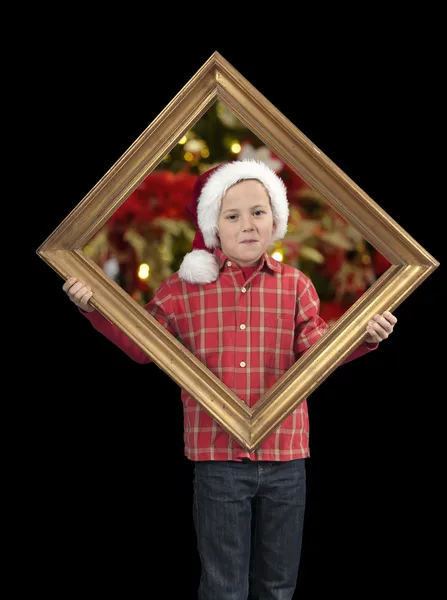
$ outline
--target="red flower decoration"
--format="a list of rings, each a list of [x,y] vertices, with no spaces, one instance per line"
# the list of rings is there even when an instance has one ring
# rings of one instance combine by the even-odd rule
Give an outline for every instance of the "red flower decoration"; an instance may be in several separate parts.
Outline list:
[[[375,271],[378,276],[382,275],[391,265],[391,264],[385,257],[375,250],[373,253],[372,259],[373,267]]]
[[[187,172],[173,173],[167,170],[163,171],[159,170],[150,174],[111,217],[109,223],[121,222],[127,226],[135,226],[147,224],[158,217],[166,217],[176,219],[187,219],[186,207],[191,197],[192,191],[198,176]]]
[[[330,325],[336,322],[344,313],[346,309],[343,305],[335,302],[322,302],[320,308],[320,315],[323,320]]]
[[[299,177],[288,165],[284,163],[284,166],[279,175],[283,180],[287,188],[287,192],[289,201],[296,204],[300,204],[299,197],[299,193],[303,188],[311,189],[310,186]]]
[[[321,268],[321,274],[328,277],[333,278],[340,269],[344,263],[346,259],[346,251],[341,248],[335,250],[326,256],[325,261]]]

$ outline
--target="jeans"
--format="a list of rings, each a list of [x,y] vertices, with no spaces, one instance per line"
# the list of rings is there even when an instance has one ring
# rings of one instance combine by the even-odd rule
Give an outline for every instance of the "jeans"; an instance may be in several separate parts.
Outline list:
[[[194,478],[194,521],[201,567],[198,600],[291,600],[296,586],[301,550],[306,491],[305,460],[299,459],[284,462],[260,461],[204,461],[195,463]]]

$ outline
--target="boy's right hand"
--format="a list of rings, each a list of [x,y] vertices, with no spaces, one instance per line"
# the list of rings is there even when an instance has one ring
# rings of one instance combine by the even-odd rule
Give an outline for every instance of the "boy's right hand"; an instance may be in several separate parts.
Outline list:
[[[82,310],[86,312],[91,312],[95,311],[95,308],[88,304],[89,301],[93,294],[92,290],[81,281],[79,281],[74,277],[69,277],[63,286],[63,291],[66,292],[71,301]]]

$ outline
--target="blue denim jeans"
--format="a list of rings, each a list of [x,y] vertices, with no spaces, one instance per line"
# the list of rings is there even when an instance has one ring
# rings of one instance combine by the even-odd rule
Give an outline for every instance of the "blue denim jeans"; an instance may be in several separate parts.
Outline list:
[[[201,569],[198,600],[291,600],[296,586],[301,551],[306,491],[305,460],[279,462],[264,461],[260,462],[212,461],[196,462],[194,473],[194,519]]]

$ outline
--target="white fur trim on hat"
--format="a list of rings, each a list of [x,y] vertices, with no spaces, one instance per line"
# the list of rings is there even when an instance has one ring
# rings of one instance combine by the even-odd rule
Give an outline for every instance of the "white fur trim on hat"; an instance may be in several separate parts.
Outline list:
[[[253,159],[249,159],[225,164],[219,168],[209,177],[202,190],[197,203],[197,210],[198,224],[202,233],[206,247],[212,249],[220,245],[217,237],[218,227],[218,220],[220,212],[222,198],[230,187],[241,181],[249,179],[257,179],[265,186],[270,198],[274,220],[276,227],[272,237],[271,243],[284,237],[287,231],[287,227],[289,212],[286,186],[280,177],[264,163]]]
[[[178,272],[180,279],[184,280],[190,283],[204,284],[213,282],[217,280],[219,273],[219,265],[216,257],[205,250],[193,250],[193,251],[185,255]]]

